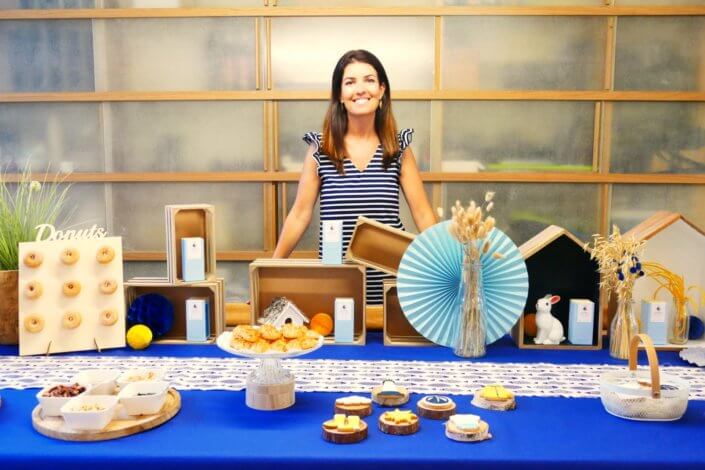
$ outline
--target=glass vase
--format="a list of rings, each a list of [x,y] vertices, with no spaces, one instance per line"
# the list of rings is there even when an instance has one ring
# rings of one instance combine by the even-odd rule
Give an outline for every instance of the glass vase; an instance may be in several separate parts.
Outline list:
[[[686,302],[681,302],[675,299],[674,300],[673,311],[669,317],[668,336],[668,342],[675,344],[684,344],[688,341],[689,329],[689,315]]]
[[[459,290],[459,303],[457,313],[457,324],[454,341],[454,353],[461,357],[480,357],[485,355],[486,351],[485,342],[486,338],[485,323],[485,306],[483,293],[481,264],[478,249],[473,245],[465,247]]]
[[[638,325],[633,308],[634,303],[631,297],[623,298],[619,297],[617,310],[611,322],[610,329],[610,337],[609,341],[610,355],[615,358],[622,359],[628,359],[631,338],[638,333]]]

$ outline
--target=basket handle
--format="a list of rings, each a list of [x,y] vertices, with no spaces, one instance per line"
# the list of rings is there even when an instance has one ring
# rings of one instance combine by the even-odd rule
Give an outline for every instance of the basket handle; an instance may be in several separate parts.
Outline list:
[[[659,398],[661,389],[660,384],[660,376],[659,371],[658,358],[651,339],[647,334],[638,334],[633,336],[630,343],[629,366],[629,370],[633,371],[637,371],[638,346],[640,342],[644,345],[650,368],[652,395],[655,398]]]

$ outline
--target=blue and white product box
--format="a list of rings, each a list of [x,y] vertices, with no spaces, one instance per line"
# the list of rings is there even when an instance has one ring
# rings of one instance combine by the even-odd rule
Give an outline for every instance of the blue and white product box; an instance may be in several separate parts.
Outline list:
[[[185,237],[181,239],[182,276],[182,280],[188,282],[205,280],[205,260],[204,239],[199,237]]]
[[[338,220],[334,220],[332,221],[322,221],[322,264],[331,265],[342,264],[342,221]]]
[[[569,318],[568,339],[571,344],[576,345],[593,345],[594,310],[595,306],[593,302],[587,299],[570,299],[569,310]]]
[[[336,298],[334,302],[334,341],[337,343],[352,343],[354,339],[354,298]]]
[[[658,301],[642,300],[641,311],[641,332],[649,335],[655,345],[663,345],[667,344],[667,309],[666,302],[662,301]]]
[[[208,340],[210,329],[209,314],[210,306],[207,298],[188,298],[186,301],[186,331],[187,341],[204,342]]]

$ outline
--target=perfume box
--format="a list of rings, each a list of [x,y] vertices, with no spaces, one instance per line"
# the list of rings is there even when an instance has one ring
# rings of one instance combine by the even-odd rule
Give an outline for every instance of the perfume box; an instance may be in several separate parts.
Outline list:
[[[655,345],[663,345],[667,344],[667,311],[666,302],[662,301],[642,300],[641,311],[641,332],[649,335]]]
[[[342,221],[338,220],[334,220],[332,221],[322,221],[322,263],[326,265],[342,264]]]
[[[202,281],[206,279],[205,274],[205,260],[204,239],[199,237],[186,237],[181,239],[182,267],[182,279],[186,282]]]
[[[334,302],[334,339],[336,343],[352,343],[354,339],[354,325],[355,321],[354,314],[354,298],[336,298]]]
[[[595,303],[587,299],[570,299],[569,310],[569,314],[568,339],[571,344],[578,345],[593,345],[594,316]]]
[[[209,302],[207,298],[198,298],[194,297],[186,299],[186,336],[187,341],[200,342],[204,342],[208,340],[210,330],[209,319]]]

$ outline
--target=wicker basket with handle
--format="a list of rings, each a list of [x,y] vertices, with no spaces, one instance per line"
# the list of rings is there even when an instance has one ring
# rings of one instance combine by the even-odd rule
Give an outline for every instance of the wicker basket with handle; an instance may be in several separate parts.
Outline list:
[[[602,375],[600,381],[600,392],[602,403],[608,413],[627,419],[649,421],[670,421],[680,419],[685,412],[688,404],[689,384],[680,378],[659,373],[658,359],[652,342],[648,335],[638,334],[631,338],[629,356],[629,369],[625,371],[609,372]],[[638,346],[641,341],[644,345],[650,367],[648,371],[637,371]]]
[[[7,345],[15,345],[19,343],[18,326],[18,271],[0,271],[0,344]]]

